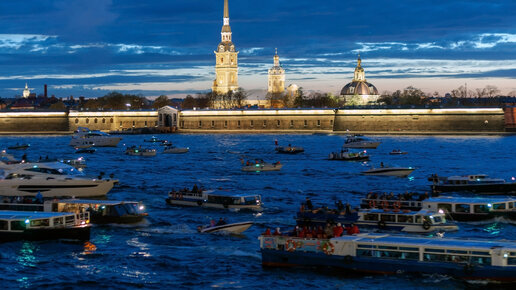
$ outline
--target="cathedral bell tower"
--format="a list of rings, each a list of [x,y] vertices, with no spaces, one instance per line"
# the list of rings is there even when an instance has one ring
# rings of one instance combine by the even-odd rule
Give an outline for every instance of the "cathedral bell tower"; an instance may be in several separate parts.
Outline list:
[[[279,57],[277,53],[277,48],[274,57],[274,63],[273,67],[270,68],[268,72],[268,93],[276,94],[279,93],[283,93],[285,89],[285,72],[283,68],[281,66],[279,61]]]
[[[224,0],[224,7],[223,24],[221,34],[221,41],[218,46],[216,51],[214,51],[216,58],[215,73],[216,77],[213,83],[212,90],[215,93],[220,94],[224,94],[230,91],[236,91],[238,88],[238,54],[232,41],[232,34],[229,22],[229,17],[228,0]]]

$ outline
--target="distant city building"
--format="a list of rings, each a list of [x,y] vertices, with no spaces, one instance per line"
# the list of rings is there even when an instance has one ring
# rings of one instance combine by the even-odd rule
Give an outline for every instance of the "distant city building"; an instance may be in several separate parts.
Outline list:
[[[273,67],[270,68],[268,72],[268,93],[274,94],[279,93],[283,93],[285,89],[285,72],[283,68],[281,66],[279,61],[279,57],[277,53],[277,48],[276,51],[273,60],[274,58],[274,63]]]
[[[365,105],[371,103],[376,103],[379,97],[378,89],[372,84],[366,81],[364,69],[362,68],[360,54],[357,61],[357,66],[354,72],[354,77],[352,81],[344,86],[340,94],[344,100],[346,105]]]
[[[296,84],[290,84],[287,88],[287,96],[292,98],[296,98],[298,96],[299,88]]]
[[[29,97],[31,94],[29,87],[28,89],[28,85],[26,82],[25,89],[23,91],[23,95],[22,93],[23,98],[29,98]]]
[[[229,22],[229,17],[228,0],[224,0],[224,6],[223,25],[221,33],[221,41],[218,46],[217,51],[214,52],[216,56],[216,64],[215,69],[216,77],[213,84],[212,91],[218,94],[224,94],[231,90],[235,92],[238,88],[238,54],[232,41],[232,34]]]

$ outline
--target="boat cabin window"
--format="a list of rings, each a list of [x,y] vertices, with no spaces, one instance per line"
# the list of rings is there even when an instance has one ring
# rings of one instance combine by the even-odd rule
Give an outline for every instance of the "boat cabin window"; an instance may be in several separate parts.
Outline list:
[[[492,207],[493,210],[505,210],[506,208],[506,204],[504,203],[496,203],[498,204],[493,204]]]
[[[488,213],[489,211],[489,207],[486,205],[474,205],[474,213]]]
[[[469,213],[470,211],[470,205],[466,204],[456,204],[455,207],[455,212],[462,213]]]
[[[446,222],[444,217],[440,216],[430,216],[431,220],[433,220],[433,224],[437,224],[444,223]]]
[[[415,223],[419,224],[422,223],[422,216],[418,215],[416,215],[415,218]]]
[[[450,204],[441,204],[441,203],[437,205],[438,209],[442,209],[445,212],[452,212],[452,205]]]
[[[66,224],[73,223],[75,223],[75,217],[72,215],[68,216],[66,216],[65,219]]]
[[[62,217],[57,217],[59,218],[54,218],[54,226],[59,226],[64,224],[64,218]]]
[[[507,264],[510,265],[516,265],[516,252],[511,252],[510,251],[509,256],[507,260]]]
[[[4,220],[0,220],[0,230],[8,230],[8,222]]]
[[[359,256],[374,257],[386,259],[402,259],[419,260],[419,248],[408,248],[400,247],[399,249],[395,246],[378,246],[378,250],[374,245],[362,245],[358,244],[357,247],[356,255]]]
[[[33,168],[29,168],[25,169],[25,171],[36,172],[46,173],[47,174],[62,175],[62,169],[61,171],[56,169],[50,168],[32,167]]]
[[[11,230],[25,230],[26,228],[26,226],[25,221],[11,221]]]
[[[364,216],[364,220],[369,221],[378,221],[378,214],[369,213]]]
[[[249,205],[256,205],[257,201],[259,201],[259,198],[255,196],[245,196],[247,197],[243,197],[243,200],[244,204]]]
[[[409,215],[398,215],[398,222],[403,223],[413,223],[413,216]]]
[[[387,214],[382,214],[381,217],[381,221],[391,222],[395,222],[396,221],[395,217],[397,216],[393,215]]]
[[[514,203],[513,202],[509,202],[508,204],[508,208],[511,209],[514,207]]]
[[[36,220],[31,220],[30,222],[30,226],[33,227],[48,227],[49,225],[49,219],[40,219]]]

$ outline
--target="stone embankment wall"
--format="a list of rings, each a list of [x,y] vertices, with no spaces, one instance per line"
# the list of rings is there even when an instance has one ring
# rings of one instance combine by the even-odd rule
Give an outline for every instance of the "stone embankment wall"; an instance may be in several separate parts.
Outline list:
[[[333,130],[335,115],[335,111],[331,109],[281,110],[265,110],[189,110],[181,111],[179,117],[179,132],[197,132],[201,131],[205,132],[228,131],[262,132],[287,131],[294,132],[329,131]]]
[[[68,124],[68,117],[66,112],[0,112],[0,133],[21,133],[28,132],[26,133],[45,132],[64,132],[69,131]]]
[[[504,109],[505,115],[505,126],[507,131],[509,131],[516,132],[516,107],[508,107]]]
[[[69,127],[71,131],[77,130],[78,127],[86,127],[92,130],[113,131],[141,128],[155,128],[158,124],[158,115],[157,111],[112,111],[98,112],[70,111],[68,118]]]
[[[452,108],[450,109],[381,109],[359,110],[338,110],[335,116],[335,131],[370,131],[395,132],[501,132],[505,131],[504,113],[503,109],[497,108],[462,108],[458,109]]]

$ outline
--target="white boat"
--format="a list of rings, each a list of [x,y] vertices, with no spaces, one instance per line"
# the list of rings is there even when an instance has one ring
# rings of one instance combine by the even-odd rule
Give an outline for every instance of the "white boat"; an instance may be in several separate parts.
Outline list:
[[[187,146],[186,148],[176,147],[169,143],[164,147],[163,153],[172,154],[179,154],[186,153],[190,150],[189,149]]]
[[[133,156],[145,156],[149,157],[152,156],[156,156],[156,151],[155,149],[139,148],[133,146],[126,149],[125,154]]]
[[[456,231],[460,228],[454,223],[447,221],[444,213],[437,212],[426,210],[414,211],[394,209],[390,210],[374,209],[361,209],[358,213],[358,220],[355,222],[360,228],[367,227],[377,228],[383,230],[393,230],[410,233],[419,233],[442,232]]]
[[[241,170],[247,172],[253,172],[272,171],[280,171],[283,165],[279,162],[273,163],[268,163],[261,160],[260,161],[256,161],[255,163],[251,162],[247,162],[244,166],[242,166]]]
[[[118,181],[114,179],[105,179],[89,178],[77,169],[72,166],[59,162],[47,162],[27,163],[23,162],[16,164],[0,163],[0,196],[34,196],[39,192],[45,197],[98,197],[106,195]]]
[[[253,222],[249,221],[245,222],[243,222],[228,224],[211,226],[207,226],[199,227],[198,230],[201,233],[209,233],[222,232],[234,234],[239,234],[243,232],[253,225]]]
[[[372,149],[376,149],[381,143],[382,142],[372,141],[368,141],[363,138],[354,136],[348,136],[343,147],[346,148],[351,148]]]
[[[85,159],[82,157],[80,157],[76,159],[64,159],[59,161],[65,164],[70,165],[78,169],[86,168],[87,167]]]
[[[96,130],[90,130],[85,127],[79,127],[78,129],[72,137],[69,145],[77,148],[85,146],[106,147],[116,147],[122,138],[109,135],[109,134]]]
[[[410,167],[390,167],[386,166],[388,167],[372,168],[365,171],[360,172],[364,175],[368,175],[387,176],[406,177],[412,173],[415,169],[416,168]]]

